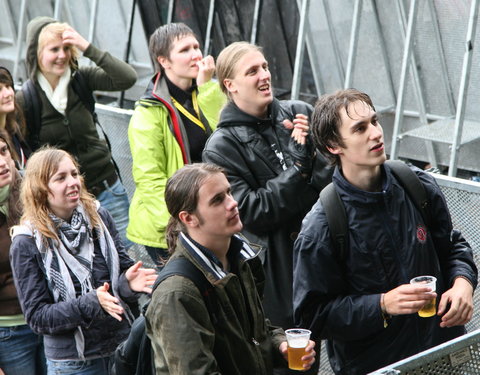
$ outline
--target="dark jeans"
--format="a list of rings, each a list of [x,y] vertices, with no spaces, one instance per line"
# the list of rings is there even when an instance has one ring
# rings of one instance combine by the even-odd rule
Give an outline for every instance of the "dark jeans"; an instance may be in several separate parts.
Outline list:
[[[150,257],[156,266],[157,270],[160,271],[164,266],[169,256],[168,250],[163,248],[160,248],[145,246],[145,248]]]
[[[35,374],[39,375],[47,373],[46,368],[46,362],[44,354],[43,337],[35,334],[28,325],[21,325],[9,327],[0,327],[0,367],[6,375],[16,375]]]

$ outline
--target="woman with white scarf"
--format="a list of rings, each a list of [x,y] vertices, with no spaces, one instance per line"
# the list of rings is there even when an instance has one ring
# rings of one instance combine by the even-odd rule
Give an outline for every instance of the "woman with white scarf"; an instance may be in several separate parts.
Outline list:
[[[140,292],[149,293],[156,278],[154,269],[143,269],[141,262],[134,263],[125,251],[110,214],[87,192],[78,166],[72,156],[64,151],[52,148],[44,148],[32,155],[27,166],[19,197],[25,209],[20,226],[14,227],[12,236],[11,263],[20,302],[27,322],[34,332],[44,335],[45,354],[47,358],[48,374],[107,374],[115,348],[127,336],[134,317],[132,310],[137,308],[137,299]]]
[[[88,41],[67,23],[62,23],[50,17],[37,17],[28,22],[26,37],[26,66],[28,71],[29,81],[16,95],[19,105],[24,109],[27,120],[27,139],[33,151],[44,145],[55,146],[72,154],[80,164],[88,191],[93,194],[110,213],[114,219],[125,246],[130,247],[131,243],[125,238],[125,232],[128,222],[128,196],[112,161],[112,155],[105,141],[99,137],[94,119],[82,98],[96,91],[114,91],[127,90],[136,82],[137,74],[131,66],[106,51],[101,50]],[[88,66],[81,66],[77,63],[81,54],[93,63]],[[33,97],[38,98],[40,110],[36,112]]]

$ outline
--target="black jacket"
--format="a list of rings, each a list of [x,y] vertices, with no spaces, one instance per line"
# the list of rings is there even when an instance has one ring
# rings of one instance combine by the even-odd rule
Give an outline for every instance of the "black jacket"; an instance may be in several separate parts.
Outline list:
[[[292,257],[293,243],[299,231],[302,219],[317,199],[320,191],[330,180],[332,171],[321,156],[316,157],[311,180],[304,179],[294,166],[288,151],[291,130],[286,130],[281,122],[285,119],[293,120],[296,113],[311,114],[312,106],[300,101],[279,101],[274,99],[269,109],[270,117],[263,120],[249,115],[242,111],[234,103],[229,103],[221,113],[221,118],[216,130],[207,142],[203,155],[203,160],[219,165],[225,169],[235,198],[239,205],[240,216],[244,225],[243,234],[251,241],[267,248],[264,263],[266,274],[266,282],[264,304],[266,315],[274,325],[291,328],[293,324],[292,309]],[[274,135],[276,145],[272,146],[266,139],[266,132]],[[274,150],[282,152],[285,165],[284,169]]]
[[[427,229],[421,214],[403,188],[386,165],[383,169],[383,188],[381,192],[366,192],[356,188],[346,181],[337,168],[332,179],[344,203],[349,225],[349,245],[344,256],[340,257],[331,242],[327,220],[321,202],[317,202],[305,219],[299,236],[295,244],[294,273],[294,305],[296,322],[303,327],[310,328],[316,339],[326,339],[331,364],[336,374],[360,375],[370,372],[463,334],[465,327],[439,328],[440,317],[422,318],[415,314],[393,316],[385,329],[380,304],[380,295],[408,282],[412,277],[431,274],[437,278],[437,304],[443,293],[451,287],[456,276],[462,276],[469,280],[475,289],[477,282],[477,270],[473,260],[471,248],[459,232],[453,229],[445,199],[433,176],[412,167],[423,184],[431,205],[432,222]]]

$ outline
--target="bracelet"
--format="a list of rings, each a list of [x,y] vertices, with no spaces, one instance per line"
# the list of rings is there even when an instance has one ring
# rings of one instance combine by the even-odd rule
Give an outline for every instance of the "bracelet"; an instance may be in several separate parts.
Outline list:
[[[384,328],[388,328],[388,324],[391,318],[391,315],[388,314],[386,310],[386,305],[385,307],[384,299],[385,293],[382,293],[380,297],[380,304],[382,315],[383,320],[384,324]]]
[[[388,315],[386,309],[385,302],[384,304],[384,299],[385,293],[382,293],[380,297],[380,305],[382,313],[382,314],[387,315]]]

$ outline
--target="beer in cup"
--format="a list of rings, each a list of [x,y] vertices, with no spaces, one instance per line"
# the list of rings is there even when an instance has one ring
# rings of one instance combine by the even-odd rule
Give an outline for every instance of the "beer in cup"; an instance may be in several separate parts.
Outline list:
[[[287,340],[288,348],[288,365],[290,369],[295,370],[304,370],[303,366],[303,362],[301,359],[306,353],[305,349],[309,342],[311,331],[304,329],[289,329],[285,331]]]
[[[432,292],[436,292],[436,278],[432,276],[418,276],[410,280],[410,284],[415,284],[431,288]],[[418,311],[418,315],[421,317],[433,317],[436,313],[436,298],[432,298],[427,304],[423,306],[421,310]]]

